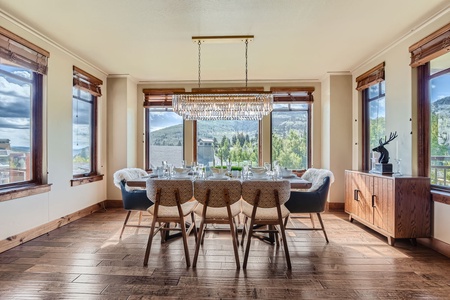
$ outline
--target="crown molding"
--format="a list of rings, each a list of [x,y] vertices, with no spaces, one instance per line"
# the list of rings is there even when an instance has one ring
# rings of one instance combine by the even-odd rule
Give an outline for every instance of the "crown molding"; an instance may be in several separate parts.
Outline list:
[[[426,27],[445,15],[446,13],[450,12],[450,5],[446,5],[446,6],[421,23],[416,26],[412,28],[406,33],[402,35],[387,46],[378,52],[369,57],[352,68],[351,68],[350,72],[353,74],[356,70],[371,62],[375,60],[399,44],[404,41],[418,31]]]
[[[141,83],[136,78],[129,74],[109,74],[107,77],[107,79],[114,78],[125,78],[131,81],[136,84],[137,84]]]
[[[103,75],[108,76],[108,73],[97,66],[79,56],[63,46],[58,43],[47,36],[36,30],[27,24],[17,18],[6,12],[0,8],[0,17],[2,17],[8,21],[15,25],[34,36],[40,39],[61,51],[71,57],[82,62],[83,63],[96,70],[103,74]]]

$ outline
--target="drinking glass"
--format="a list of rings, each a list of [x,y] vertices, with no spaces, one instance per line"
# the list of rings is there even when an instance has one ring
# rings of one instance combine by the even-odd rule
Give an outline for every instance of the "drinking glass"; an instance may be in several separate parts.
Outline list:
[[[264,162],[264,168],[265,168],[267,172],[271,171],[271,164],[268,162]]]

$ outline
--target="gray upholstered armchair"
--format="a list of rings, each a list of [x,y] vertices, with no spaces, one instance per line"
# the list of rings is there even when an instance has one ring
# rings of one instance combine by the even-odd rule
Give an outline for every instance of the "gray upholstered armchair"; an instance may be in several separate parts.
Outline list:
[[[128,212],[121,230],[120,237],[121,238],[124,231],[125,227],[141,227],[150,228],[150,226],[146,226],[140,225],[141,222],[142,212],[147,210],[147,209],[154,204],[147,197],[146,193],[146,189],[128,187],[126,183],[129,180],[135,179],[144,176],[148,175],[146,171],[138,168],[125,168],[115,172],[113,176],[114,178],[114,183],[117,187],[121,189],[123,204],[124,209],[129,211]],[[128,224],[129,218],[132,211],[139,211],[139,219],[137,225]]]
[[[286,208],[293,214],[300,213],[308,213],[312,223],[312,228],[286,227],[288,219],[286,219],[285,224],[286,230],[319,230],[323,231],[327,243],[329,242],[321,216],[321,213],[325,211],[326,207],[326,203],[328,196],[329,188],[334,179],[334,177],[331,171],[323,169],[308,169],[302,177],[303,178],[312,182],[312,187],[306,190],[297,190],[291,191],[290,199],[285,204]],[[314,226],[313,214],[316,213],[322,227],[319,228]],[[303,218],[300,216],[295,216],[291,214],[289,218]]]

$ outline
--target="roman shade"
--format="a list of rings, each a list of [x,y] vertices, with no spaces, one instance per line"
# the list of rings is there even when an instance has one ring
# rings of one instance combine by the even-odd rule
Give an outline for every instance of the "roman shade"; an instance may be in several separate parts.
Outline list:
[[[366,72],[362,74],[356,78],[357,85],[356,90],[361,91],[367,88],[384,80],[385,80],[385,63],[383,62]]]
[[[418,42],[409,47],[409,51],[411,55],[411,60],[410,67],[416,67],[424,64],[435,58],[436,58],[450,51],[450,23],[435,32],[429,35]]]
[[[172,107],[172,95],[175,93],[181,93],[185,92],[185,88],[176,88],[170,89],[145,89],[143,90],[144,96],[144,102],[143,104],[144,108],[157,107]]]
[[[100,85],[102,85],[103,81],[88,73],[80,69],[75,66],[73,66],[73,86],[91,94],[92,95],[98,97],[102,97]]]
[[[274,99],[274,103],[278,102],[291,103],[298,102],[309,103],[313,103],[314,99],[312,94],[316,89],[313,87],[271,87],[270,90],[272,92]]]
[[[47,71],[48,59],[51,54],[47,51],[20,37],[0,26],[0,57],[12,62],[16,64],[42,74],[46,75]]]

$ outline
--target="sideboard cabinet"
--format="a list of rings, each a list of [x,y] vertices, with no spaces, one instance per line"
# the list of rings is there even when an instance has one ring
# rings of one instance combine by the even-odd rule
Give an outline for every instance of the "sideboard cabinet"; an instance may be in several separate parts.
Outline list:
[[[430,218],[431,209],[430,182],[429,178],[405,176],[395,177],[391,176],[358,171],[345,171],[345,210],[349,215],[349,221],[356,220],[387,237],[389,245],[394,245],[396,238],[406,238],[413,239],[421,237],[429,237],[431,229]]]

